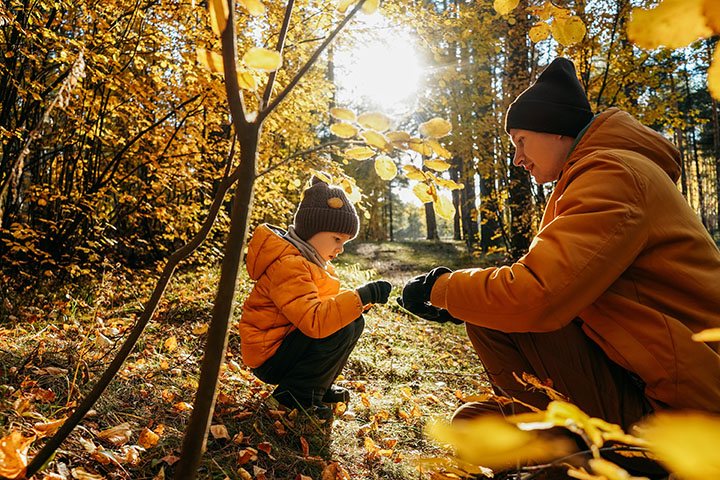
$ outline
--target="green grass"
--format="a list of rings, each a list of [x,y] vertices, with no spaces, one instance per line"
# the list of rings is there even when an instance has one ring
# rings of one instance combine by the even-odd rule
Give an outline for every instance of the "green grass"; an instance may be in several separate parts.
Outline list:
[[[419,472],[414,459],[442,454],[441,450],[426,438],[423,428],[432,417],[447,418],[460,403],[460,397],[475,393],[483,387],[482,369],[461,326],[433,324],[407,315],[392,300],[389,304],[376,306],[366,314],[366,328],[338,383],[349,388],[352,396],[346,412],[337,416],[330,426],[297,411],[280,414],[268,396],[273,387],[261,384],[241,362],[239,337],[234,326],[230,333],[227,364],[222,374],[213,424],[225,426],[230,439],[210,436],[199,476],[204,479],[242,479],[242,468],[256,478],[264,469],[266,478],[293,479],[301,474],[317,480],[326,466],[335,462],[354,479],[407,479],[430,478],[429,474]],[[151,478],[173,474],[172,456],[178,456],[189,412],[185,404],[192,404],[205,338],[203,327],[209,321],[218,271],[216,267],[182,269],[172,282],[156,314],[124,368],[89,415],[62,446],[48,470],[55,472],[81,467],[112,479]],[[141,272],[135,277],[104,278],[84,290],[81,299],[58,289],[40,299],[27,292],[8,299],[0,325],[0,436],[17,428],[28,436],[34,424],[62,418],[92,385],[92,379],[102,373],[154,284],[154,276]],[[373,278],[388,278],[395,286],[393,297],[400,294],[403,281],[436,266],[481,266],[481,261],[464,253],[461,243],[405,242],[352,245],[338,261],[338,273],[345,285],[352,288]],[[141,451],[135,464],[128,462],[123,447],[100,439],[99,432],[126,422],[132,432],[128,445],[137,445],[142,428],[154,430],[161,436],[157,444]],[[119,463],[103,464],[87,448],[88,440],[106,454],[115,455]],[[240,280],[236,317],[251,286],[244,275]],[[40,438],[30,446],[30,455],[44,443]],[[303,455],[303,441],[308,442],[308,456]],[[175,337],[177,348],[165,342]]]

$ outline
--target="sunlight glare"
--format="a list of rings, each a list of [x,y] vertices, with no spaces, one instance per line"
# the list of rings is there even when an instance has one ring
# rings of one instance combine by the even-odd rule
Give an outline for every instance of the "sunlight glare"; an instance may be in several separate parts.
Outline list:
[[[415,39],[398,28],[385,26],[376,30],[372,38],[368,38],[366,42],[354,45],[348,51],[336,52],[336,80],[339,90],[338,94],[343,101],[370,106],[388,113],[411,110],[416,102],[422,70],[415,47]]]

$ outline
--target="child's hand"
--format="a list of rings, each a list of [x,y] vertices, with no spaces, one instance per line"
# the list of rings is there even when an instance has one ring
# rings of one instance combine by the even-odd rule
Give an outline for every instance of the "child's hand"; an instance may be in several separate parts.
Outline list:
[[[382,280],[369,282],[357,288],[357,291],[364,306],[365,305],[370,304],[387,303],[392,286],[389,282]]]

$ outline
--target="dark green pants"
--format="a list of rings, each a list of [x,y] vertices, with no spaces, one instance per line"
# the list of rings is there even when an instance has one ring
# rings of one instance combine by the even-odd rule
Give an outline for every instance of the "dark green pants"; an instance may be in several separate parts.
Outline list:
[[[364,328],[364,319],[362,315],[360,317],[328,337],[317,339],[309,337],[296,329],[285,338],[276,353],[253,371],[256,376],[265,383],[278,385],[273,394],[293,398],[303,407],[317,404],[340,373]]]

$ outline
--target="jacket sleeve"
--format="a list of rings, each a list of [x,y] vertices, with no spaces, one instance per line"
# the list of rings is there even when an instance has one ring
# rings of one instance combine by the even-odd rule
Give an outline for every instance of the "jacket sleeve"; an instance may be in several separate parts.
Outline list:
[[[359,296],[355,290],[345,290],[332,297],[321,298],[317,286],[313,281],[311,273],[303,259],[297,255],[280,260],[272,266],[272,285],[268,290],[268,294],[273,303],[277,306],[281,313],[304,334],[312,338],[324,338],[334,333],[358,318],[362,313],[362,305]]]
[[[566,171],[561,192],[555,192],[546,208],[553,219],[541,229],[533,240],[527,254],[509,267],[459,270],[439,278],[432,290],[431,301],[436,306],[448,309],[453,316],[470,323],[506,332],[546,332],[562,328],[612,286],[640,253],[648,239],[644,204],[646,183],[621,158],[596,154],[584,158]]]

